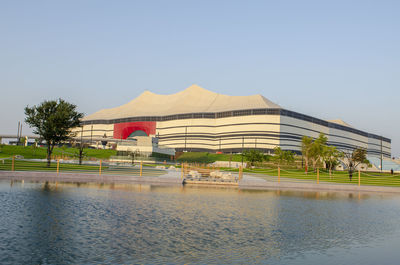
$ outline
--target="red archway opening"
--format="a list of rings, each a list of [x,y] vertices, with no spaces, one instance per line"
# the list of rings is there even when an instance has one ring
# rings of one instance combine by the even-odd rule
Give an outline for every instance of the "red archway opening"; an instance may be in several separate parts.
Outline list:
[[[114,124],[114,139],[126,139],[134,132],[138,130],[145,132],[148,135],[155,135],[156,133],[156,122],[129,122],[125,123],[120,123]]]

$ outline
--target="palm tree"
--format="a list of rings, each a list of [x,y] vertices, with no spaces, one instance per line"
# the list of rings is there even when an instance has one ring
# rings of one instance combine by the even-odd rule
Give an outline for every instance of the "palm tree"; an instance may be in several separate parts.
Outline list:
[[[312,138],[307,136],[303,136],[302,139],[301,147],[303,158],[304,156],[305,164],[305,171],[306,175],[308,171],[308,167],[309,161],[311,148],[313,143],[313,139]]]

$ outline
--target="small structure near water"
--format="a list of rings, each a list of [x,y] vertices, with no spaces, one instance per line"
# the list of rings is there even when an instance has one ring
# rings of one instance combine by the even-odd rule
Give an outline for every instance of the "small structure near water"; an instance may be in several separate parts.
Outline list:
[[[214,168],[197,166],[192,166],[194,165],[189,166],[186,164],[182,164],[182,174],[183,184],[195,184],[218,185],[222,185],[237,186],[239,185],[239,181],[242,177],[242,168],[239,168],[239,176],[234,175],[230,172],[223,172],[218,169]]]

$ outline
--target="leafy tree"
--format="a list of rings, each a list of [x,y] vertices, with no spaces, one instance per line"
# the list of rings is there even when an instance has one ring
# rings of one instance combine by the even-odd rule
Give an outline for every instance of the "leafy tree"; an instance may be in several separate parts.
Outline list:
[[[362,163],[369,164],[369,162],[366,158],[367,150],[362,148],[357,148],[352,151],[351,150],[343,151],[342,153],[345,159],[343,161],[346,165],[348,169],[349,176],[349,180],[351,181],[354,170],[356,169],[358,165]]]
[[[284,151],[284,161],[288,164],[293,163],[295,160],[294,155],[295,155],[292,151],[286,150],[288,151]]]
[[[312,162],[314,170],[315,172],[316,168],[321,161],[322,156],[324,152],[324,148],[326,145],[327,141],[327,137],[322,133],[320,133],[318,138],[312,143],[310,150],[310,158]]]
[[[325,145],[324,148],[322,156],[322,159],[325,163],[328,170],[329,168],[329,175],[331,176],[332,169],[338,165],[339,163],[339,158],[343,157],[342,153],[335,147],[333,146],[329,146]]]
[[[27,106],[25,109],[25,114],[26,116],[25,121],[29,126],[34,128],[34,133],[39,135],[42,139],[46,141],[47,149],[47,165],[49,168],[51,161],[51,156],[54,146],[59,143],[68,139],[71,133],[71,129],[80,125],[80,120],[83,116],[83,114],[76,111],[76,105],[67,102],[61,99],[58,100],[44,101],[40,105],[31,107]]]
[[[262,152],[261,151],[252,149],[253,150],[247,150],[243,152],[243,155],[246,161],[250,163],[250,166],[254,166],[254,163],[257,162],[262,162],[264,158],[264,156]]]
[[[129,153],[129,157],[130,156],[132,161],[132,165],[134,165],[135,159],[136,157],[140,156],[140,151],[138,150],[134,150],[136,151],[132,151]]]
[[[79,165],[81,165],[83,160],[83,158],[87,156],[87,152],[83,150],[88,147],[88,144],[86,144],[82,142],[79,145],[77,152],[75,153],[75,157],[78,157],[79,161]]]
[[[294,162],[294,153],[290,151],[287,150],[287,151],[282,150],[280,147],[276,147],[274,150],[274,160],[278,162],[278,166],[286,162],[288,164]]]
[[[60,147],[60,148],[64,154],[67,150],[68,148],[69,147],[65,144]]]
[[[309,164],[311,148],[313,143],[313,139],[312,138],[307,136],[303,136],[302,139],[301,148],[303,157],[305,161],[305,171],[307,175],[308,169],[308,164]]]
[[[274,148],[274,153],[273,160],[275,160],[278,164],[279,167],[283,162],[284,160],[284,152],[279,146]]]
[[[33,155],[37,154],[36,153],[37,148],[38,149],[36,142],[36,140],[35,138],[35,143],[31,145],[30,149],[31,148],[33,152]]]
[[[18,142],[17,146],[18,145],[25,146],[26,142],[26,138],[24,137],[19,137]]]

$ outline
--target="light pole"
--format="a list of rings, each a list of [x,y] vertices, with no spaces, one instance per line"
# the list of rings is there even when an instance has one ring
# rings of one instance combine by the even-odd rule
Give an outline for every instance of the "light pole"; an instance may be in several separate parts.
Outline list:
[[[244,135],[242,138],[242,153],[241,151],[242,155],[241,154],[242,162],[241,160],[242,163],[242,168],[243,166],[243,157],[244,143]]]
[[[19,141],[20,127],[20,122],[18,122],[17,138],[16,145],[19,145]]]
[[[383,150],[382,135],[381,137],[380,145],[381,157],[381,169],[380,167],[382,173],[383,169]]]
[[[90,144],[92,144],[93,128],[93,124],[91,124],[91,133]]]
[[[187,125],[185,128],[185,137],[184,150],[187,151],[186,147],[187,149]]]

